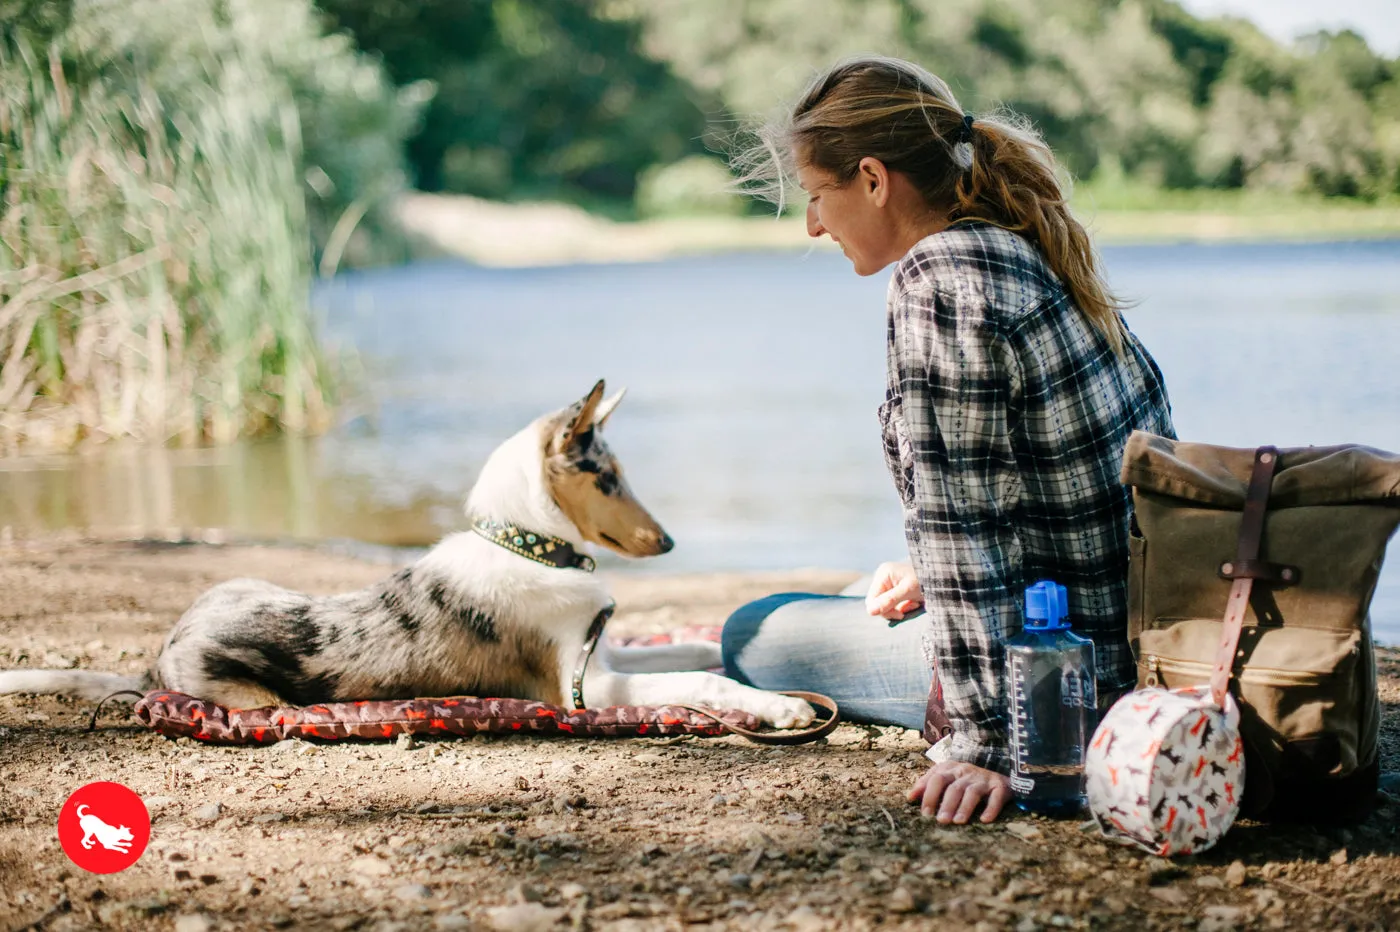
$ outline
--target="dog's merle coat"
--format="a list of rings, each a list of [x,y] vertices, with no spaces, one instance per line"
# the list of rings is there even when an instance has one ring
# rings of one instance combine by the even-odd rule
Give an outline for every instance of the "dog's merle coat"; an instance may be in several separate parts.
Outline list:
[[[401,570],[372,588],[351,594],[317,599],[258,580],[237,579],[215,587],[195,602],[168,637],[156,667],[165,686],[235,707],[280,703],[302,705],[341,700],[463,695],[559,699],[553,643],[541,633],[528,628],[498,629],[490,613],[457,588],[445,575],[421,564]]]

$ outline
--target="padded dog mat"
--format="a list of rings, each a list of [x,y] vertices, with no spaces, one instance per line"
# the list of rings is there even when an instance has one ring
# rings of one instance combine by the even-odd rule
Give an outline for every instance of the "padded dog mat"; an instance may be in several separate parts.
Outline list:
[[[134,712],[149,727],[172,738],[184,736],[212,744],[269,744],[289,738],[386,740],[401,734],[426,735],[529,734],[586,737],[670,736],[688,734],[715,736],[727,733],[726,727],[700,712],[675,706],[572,709],[537,701],[519,699],[459,697],[340,702],[301,707],[269,707],[235,710],[173,691],[159,690],[146,693],[136,704]],[[718,639],[718,628],[689,628],[667,635],[613,640],[618,645],[629,646]],[[752,714],[730,710],[717,713],[723,722],[756,731],[762,723]]]

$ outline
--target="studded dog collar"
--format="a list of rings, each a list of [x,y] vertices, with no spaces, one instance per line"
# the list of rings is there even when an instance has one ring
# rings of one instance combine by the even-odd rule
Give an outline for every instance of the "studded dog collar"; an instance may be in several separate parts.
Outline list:
[[[511,524],[480,516],[472,516],[471,521],[472,530],[488,540],[518,555],[547,566],[593,572],[596,564],[592,557],[578,552],[572,544],[557,537],[523,529]]]

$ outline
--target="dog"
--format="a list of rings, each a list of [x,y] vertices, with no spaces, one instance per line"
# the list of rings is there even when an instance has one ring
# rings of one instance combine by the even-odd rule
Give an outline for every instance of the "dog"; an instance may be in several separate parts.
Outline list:
[[[492,451],[466,501],[473,529],[448,535],[416,563],[361,591],[319,598],[246,577],[222,583],[200,596],[172,628],[153,667],[143,679],[89,671],[33,670],[0,672],[0,692],[54,692],[101,698],[119,690],[170,689],[233,708],[316,704],[340,701],[466,695],[518,698],[591,707],[679,704],[745,711],[778,728],[804,727],[816,719],[812,707],[800,699],[754,688],[706,671],[723,665],[718,644],[709,643],[616,648],[596,636],[613,603],[605,582],[591,570],[596,546],[633,558],[670,552],[674,542],[634,496],[601,433],[625,392],[604,399],[603,379],[582,400],[533,422]],[[586,656],[580,694],[575,669]],[[597,639],[596,650],[586,653],[586,642]]]
[[[124,853],[128,853],[135,837],[128,826],[111,826],[97,816],[85,812],[87,806],[81,803],[76,810],[83,833],[81,844],[84,849],[90,850],[95,842],[99,843],[108,850]]]

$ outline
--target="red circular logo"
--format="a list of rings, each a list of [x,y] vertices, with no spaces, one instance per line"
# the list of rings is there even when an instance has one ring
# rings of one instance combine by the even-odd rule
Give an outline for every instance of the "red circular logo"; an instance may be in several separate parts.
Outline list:
[[[58,838],[67,856],[79,867],[93,873],[106,874],[124,870],[136,862],[145,850],[150,836],[150,817],[144,803],[136,793],[122,784],[111,782],[94,782],[81,787],[68,798],[60,811],[57,827]]]

